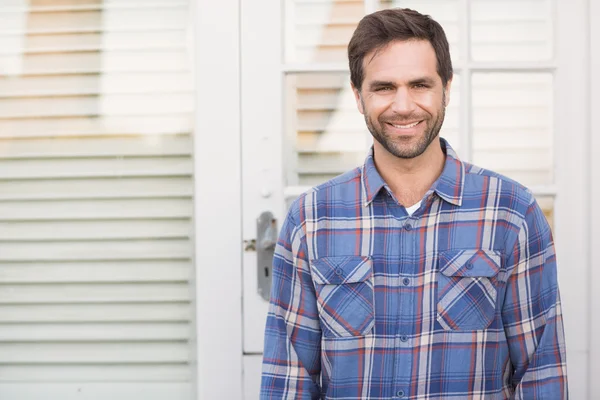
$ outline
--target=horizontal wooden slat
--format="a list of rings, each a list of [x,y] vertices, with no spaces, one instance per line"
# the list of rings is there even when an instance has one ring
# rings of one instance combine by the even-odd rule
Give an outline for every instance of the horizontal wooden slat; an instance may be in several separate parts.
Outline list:
[[[110,382],[111,391],[109,393],[115,393],[117,382],[133,382],[136,388],[133,395],[139,395],[143,387],[155,392],[154,383],[166,381],[170,382],[187,381],[192,380],[192,370],[187,363],[128,364],[124,363],[113,365],[66,364],[51,364],[47,363],[43,365],[37,364],[20,364],[0,365],[0,374],[5,382],[21,382],[28,387],[40,387],[40,382],[49,382],[54,388],[58,382],[76,382],[80,389],[83,382]],[[171,390],[162,398],[173,398],[175,392]],[[146,395],[143,399],[150,399]],[[77,396],[81,397],[80,391]]]
[[[192,114],[159,114],[157,115],[131,116],[107,116],[64,118],[44,118],[30,119],[0,120],[0,138],[5,137],[9,138],[34,137],[90,136],[133,135],[146,135],[180,133],[190,133],[193,127]],[[144,140],[157,144],[166,139],[159,137],[150,137]]]
[[[321,184],[329,180],[334,178],[340,174],[338,173],[326,174],[325,172],[320,174],[299,174],[298,179],[298,184],[302,186],[311,187]]]
[[[550,153],[552,146],[552,139],[550,135],[550,130],[532,130],[520,129],[516,130],[490,129],[480,130],[474,133],[472,146],[475,153],[479,151],[510,151],[514,150],[521,151],[529,149],[534,150],[539,150],[543,149]],[[502,136],[502,141],[497,140]]]
[[[125,260],[129,259],[138,260],[161,258],[159,259],[182,259],[187,260],[192,258],[193,249],[189,240],[185,239],[174,239],[172,240],[130,240],[108,241],[75,241],[53,242],[42,241],[38,242],[8,242],[0,243],[0,261],[64,261],[73,260]]]
[[[491,62],[500,61],[498,54],[508,54],[508,56],[502,58],[502,62],[521,61],[540,61],[551,60],[552,48],[552,43],[517,44],[511,43],[488,44],[473,45],[472,50],[473,56],[476,61],[485,62]]]
[[[141,93],[148,95],[159,96],[163,93],[189,93],[194,89],[190,87],[191,73],[115,73],[114,74],[61,76],[51,77],[44,76],[30,77],[23,77],[19,76],[8,79],[0,79],[0,98],[21,97],[66,96],[70,95],[75,96],[96,95],[108,96],[116,94],[132,94]],[[98,101],[106,102],[106,97],[96,99]]]
[[[293,15],[295,24],[301,24],[309,21],[313,23],[331,23],[336,20],[353,21],[358,21],[364,16],[365,10],[364,3],[357,1],[349,1],[345,2],[313,3],[296,3],[293,7],[294,12]]]
[[[81,323],[92,322],[148,322],[187,321],[192,319],[193,307],[185,300],[178,302],[159,302],[113,303],[95,304],[91,303],[85,304],[34,304],[0,304],[0,323],[23,323],[46,322],[50,323],[75,322]]]
[[[551,169],[552,163],[551,152],[547,149],[530,149],[514,148],[507,151],[486,151],[480,150],[474,153],[474,162],[483,165],[483,162],[489,168],[493,170],[528,170],[532,171],[537,170],[542,170],[547,171]]]
[[[96,342],[129,341],[184,341],[190,339],[191,328],[189,323],[120,323],[116,324],[0,324],[0,343],[5,342]]]
[[[299,158],[300,173],[323,173],[327,174],[338,173],[342,173],[355,167],[363,163],[365,157],[366,151],[361,152],[330,153],[326,154],[301,154]]]
[[[472,20],[482,23],[492,21],[544,21],[550,17],[550,0],[488,0],[484,1],[474,1],[471,7],[471,16]]]
[[[190,301],[190,290],[187,283],[156,283],[138,284],[128,283],[126,284],[13,284],[0,285],[0,304],[33,304],[54,303],[59,304],[88,303],[161,302],[186,301]]]
[[[187,342],[177,343],[147,342],[136,343],[126,343],[41,343],[0,343],[0,364],[10,364],[25,363],[29,364],[46,363],[62,364],[75,363],[84,363],[88,364],[97,363],[126,363],[165,362],[169,363],[180,362],[188,362],[190,358]]]
[[[76,52],[127,50],[138,51],[142,49],[183,49],[186,38],[184,30],[155,30],[151,31],[136,31],[114,32],[61,33],[41,35],[28,35],[17,40],[16,35],[0,35],[0,54],[4,55],[13,54],[71,53]]]
[[[119,158],[86,158],[78,159],[68,158],[56,160],[52,159],[28,160],[0,160],[0,180],[13,179],[53,179],[96,177],[126,177],[143,176],[147,177],[172,176],[191,176],[193,172],[193,163],[191,157]]]
[[[476,112],[473,113],[473,126],[476,132],[480,130],[496,130],[500,129],[521,130],[549,130],[552,125],[551,115],[546,107],[525,109],[521,108],[506,108],[502,110],[495,108],[481,108],[475,107]]]
[[[192,399],[195,385],[190,382],[176,382],[157,380],[141,384],[137,382],[126,382],[116,383],[99,380],[95,383],[89,381],[77,382],[72,379],[64,383],[58,383],[50,382],[33,384],[24,382],[20,383],[11,381],[0,384],[0,397],[8,399],[32,399],[49,398],[65,400],[79,400],[83,398],[87,400],[102,400],[110,398],[116,398],[115,393],[122,398],[131,399],[138,398],[146,400],[185,399]]]
[[[338,131],[334,132],[329,132],[326,136],[319,134],[315,134],[311,132],[298,132],[296,150],[300,153],[313,153],[331,151],[343,152],[354,151],[365,151],[365,156],[368,142],[369,142],[370,134],[366,128],[355,131],[342,132]]]
[[[471,43],[476,44],[510,43],[516,46],[533,42],[537,42],[544,44],[552,41],[548,34],[548,21],[511,23],[510,29],[507,29],[507,20],[497,21],[498,22],[487,21],[473,24],[471,28]],[[504,60],[505,54],[501,54]]]
[[[0,222],[0,241],[28,241],[51,240],[106,240],[129,239],[168,239],[189,237],[192,232],[192,227],[189,219],[183,217],[182,219],[150,220],[138,220],[124,221],[120,220],[90,221],[57,221],[50,224],[46,222]],[[0,269],[0,277],[3,273]]]
[[[128,72],[168,72],[181,71],[189,68],[190,58],[186,52],[181,50],[170,51],[166,50],[126,51],[113,51],[102,53],[94,51],[77,53],[52,54],[6,55],[0,55],[0,67],[5,75],[35,74],[39,75],[61,73],[81,74],[79,73]]]
[[[11,200],[48,200],[81,199],[123,199],[160,198],[165,199],[170,197],[183,198],[191,198],[193,194],[193,181],[189,178],[167,177],[163,178],[129,178],[95,179],[45,180],[8,181],[0,181],[0,200],[4,201]]]
[[[109,12],[120,11],[134,8],[143,10],[145,9],[158,10],[166,8],[170,9],[176,7],[186,6],[186,2],[168,2],[164,0],[160,2],[152,2],[133,4],[129,3],[95,3],[91,2],[79,4],[58,5],[50,3],[46,5],[36,5],[14,6],[10,7],[5,5],[0,8],[0,13],[5,14],[26,13],[30,14],[43,13],[47,14],[54,13],[61,13],[68,12],[75,13],[91,11],[100,11]]]
[[[177,4],[175,6],[154,9],[150,8],[139,8],[133,7],[129,9],[115,10],[111,12],[106,12],[101,9],[86,11],[81,11],[74,14],[68,11],[56,12],[35,12],[27,15],[27,31],[62,29],[72,29],[91,28],[109,30],[113,30],[125,28],[132,29],[139,29],[149,27],[156,29],[166,29],[174,27],[182,27],[186,25],[188,9]],[[8,18],[5,13],[0,34],[25,28],[21,19],[13,17]],[[25,9],[13,14],[24,14]]]
[[[47,283],[114,283],[185,282],[192,278],[193,267],[191,261],[159,260],[146,260],[144,261],[120,261],[84,262],[80,261],[68,262],[63,261],[57,262],[38,262],[4,263],[0,264],[0,284]]]
[[[158,96],[150,96],[146,94],[128,94],[114,94],[116,95],[59,97],[49,97],[10,99],[0,99],[0,118],[44,117],[102,115],[140,115],[162,113],[178,113],[193,112],[194,99],[192,94],[165,94]]]
[[[189,217],[192,212],[193,202],[189,199],[121,199],[117,200],[88,200],[66,201],[32,201],[28,202],[18,201],[5,201],[0,208],[0,221],[42,221],[65,220],[78,220],[83,219],[90,220],[146,218],[178,218]]]
[[[89,157],[126,156],[179,156],[191,154],[191,137],[180,135],[182,136],[137,137],[91,138],[66,138],[62,140],[44,139],[18,140],[0,140],[0,157],[7,159],[21,159],[74,157],[78,158]]]

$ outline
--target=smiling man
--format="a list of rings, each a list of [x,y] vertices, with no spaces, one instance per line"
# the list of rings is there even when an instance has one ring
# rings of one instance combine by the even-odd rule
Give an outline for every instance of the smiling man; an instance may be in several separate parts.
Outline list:
[[[348,47],[351,82],[358,106],[375,141],[364,165],[319,186],[300,196],[292,205],[283,226],[274,256],[271,301],[266,329],[261,399],[567,399],[565,346],[553,238],[543,213],[528,189],[504,176],[461,161],[448,143],[439,137],[453,76],[447,39],[440,25],[431,18],[409,9],[392,9],[368,15],[359,24]]]

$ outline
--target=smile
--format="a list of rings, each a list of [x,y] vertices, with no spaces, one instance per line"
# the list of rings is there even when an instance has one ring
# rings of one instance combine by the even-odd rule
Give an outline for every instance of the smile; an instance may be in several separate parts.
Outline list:
[[[404,125],[389,124],[391,125],[395,128],[400,129],[409,129],[414,127],[418,125],[421,121],[418,121],[410,124]]]

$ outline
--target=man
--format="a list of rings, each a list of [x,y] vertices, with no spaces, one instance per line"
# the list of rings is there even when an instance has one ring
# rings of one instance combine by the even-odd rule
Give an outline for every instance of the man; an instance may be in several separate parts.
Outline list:
[[[453,77],[448,42],[440,25],[429,17],[408,9],[392,9],[368,15],[359,24],[348,47],[351,81],[357,104],[375,141],[364,165],[313,189],[294,201],[281,231],[274,260],[272,292],[266,331],[261,395],[264,399],[567,399],[565,347],[553,241],[548,223],[530,191],[510,179],[459,160],[449,144],[439,137]]]

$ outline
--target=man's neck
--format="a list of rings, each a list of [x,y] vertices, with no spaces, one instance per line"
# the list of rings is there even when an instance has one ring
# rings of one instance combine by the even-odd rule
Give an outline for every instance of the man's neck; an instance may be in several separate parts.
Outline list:
[[[445,155],[440,145],[439,139],[437,137],[425,151],[423,154],[412,159],[405,159],[399,158],[390,153],[377,142],[374,143],[374,160],[376,168],[393,193],[396,198],[403,206],[408,207],[413,205],[420,201],[425,194],[442,173],[445,161]]]

